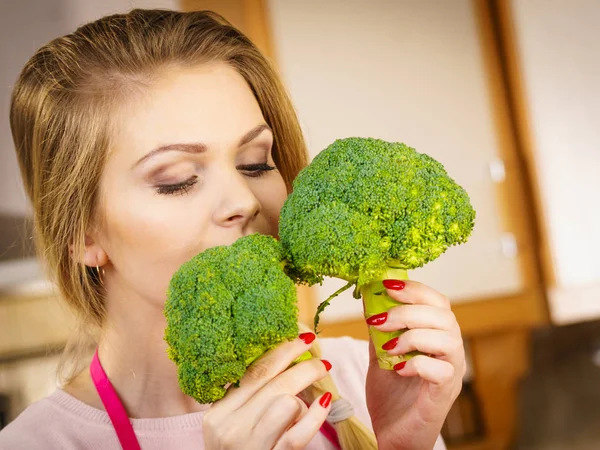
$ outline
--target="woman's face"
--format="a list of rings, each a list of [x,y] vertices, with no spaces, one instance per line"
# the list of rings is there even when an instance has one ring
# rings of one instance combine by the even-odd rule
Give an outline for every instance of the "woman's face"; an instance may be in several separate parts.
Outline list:
[[[136,296],[162,307],[170,278],[180,265],[201,251],[214,246],[232,244],[237,238],[257,232],[277,236],[279,213],[287,194],[282,176],[274,166],[271,150],[273,137],[256,100],[245,80],[233,68],[217,63],[194,68],[172,69],[128,108],[119,124],[119,133],[112,148],[101,180],[100,225],[95,240],[108,259],[105,269],[109,286],[119,295]]]

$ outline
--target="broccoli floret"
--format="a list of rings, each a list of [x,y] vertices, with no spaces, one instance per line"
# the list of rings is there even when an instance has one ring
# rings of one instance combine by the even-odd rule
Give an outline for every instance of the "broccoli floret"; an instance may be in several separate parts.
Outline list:
[[[451,179],[440,162],[401,143],[393,143],[371,138],[349,138],[336,141],[316,156],[309,166],[300,173],[293,184],[293,191],[284,204],[280,219],[280,238],[290,262],[286,268],[288,274],[298,282],[311,285],[322,282],[324,276],[337,277],[349,282],[344,288],[355,287],[355,297],[363,296],[366,317],[384,311],[397,304],[387,297],[381,281],[386,278],[407,278],[407,270],[417,268],[437,258],[453,245],[466,242],[473,229],[475,214],[466,191]],[[374,345],[382,344],[398,334],[387,333],[375,337]],[[380,366],[387,368],[393,365],[386,352],[381,352]],[[319,306],[315,319],[315,332],[318,322],[318,316],[331,298]]]
[[[227,384],[238,382],[252,362],[265,352],[280,343],[297,337],[299,331],[297,317],[298,311],[295,284],[284,272],[283,250],[279,242],[271,236],[254,234],[238,239],[233,245],[210,248],[183,264],[171,279],[165,310],[167,325],[165,333],[169,357],[177,364],[179,384],[183,392],[202,403],[211,403],[225,396]]]

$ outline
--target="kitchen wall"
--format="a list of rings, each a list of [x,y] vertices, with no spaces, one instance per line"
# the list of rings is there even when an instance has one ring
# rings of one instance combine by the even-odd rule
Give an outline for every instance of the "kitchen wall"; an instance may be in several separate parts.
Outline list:
[[[545,233],[548,259],[549,300],[553,321],[561,324],[600,317],[600,265],[597,260],[600,253],[600,211],[598,207],[600,191],[600,4],[597,0],[511,0],[517,51],[517,59],[523,91],[524,116],[520,118],[530,139],[530,163],[535,175],[543,218],[542,225]]]

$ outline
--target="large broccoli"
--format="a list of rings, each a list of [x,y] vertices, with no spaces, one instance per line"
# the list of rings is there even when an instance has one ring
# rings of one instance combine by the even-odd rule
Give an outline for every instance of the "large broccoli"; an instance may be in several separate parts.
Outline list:
[[[178,365],[178,377],[182,391],[202,403],[211,403],[223,397],[226,392],[226,384],[238,382],[250,364],[266,351],[283,341],[296,338],[299,332],[297,318],[298,308],[294,282],[283,272],[283,251],[279,242],[270,236],[255,234],[238,239],[233,245],[210,248],[183,264],[171,279],[165,310],[167,325],[165,333],[169,357]],[[305,353],[299,360],[310,358],[310,353]]]
[[[315,316],[315,332],[317,327],[319,314],[334,296],[353,285],[355,298],[363,297],[366,317],[388,310],[398,304],[387,296],[381,280],[388,278],[407,279],[407,270],[419,267],[443,254],[452,245],[465,242],[473,230],[475,214],[466,192],[449,177],[441,163],[401,143],[391,143],[375,139],[349,138],[336,141],[316,156],[310,165],[303,170],[293,183],[293,192],[285,202],[280,219],[280,237],[290,263],[285,270],[298,282],[311,285],[322,282],[324,276],[338,277],[349,283],[320,305]],[[371,337],[377,350],[380,367],[390,369],[397,363],[413,355],[390,357],[380,346],[400,333],[383,333],[370,327]]]

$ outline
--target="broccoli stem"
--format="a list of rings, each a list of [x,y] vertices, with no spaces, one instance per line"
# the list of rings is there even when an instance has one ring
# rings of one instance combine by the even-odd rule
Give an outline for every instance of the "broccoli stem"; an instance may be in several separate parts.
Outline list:
[[[306,351],[292,362],[291,366],[293,366],[296,364],[306,360],[312,359],[312,353],[311,355],[310,351]]]
[[[391,298],[387,293],[387,291],[382,282],[385,279],[393,279],[404,280],[408,279],[408,275],[407,270],[401,267],[401,264],[394,260],[390,260],[387,264],[386,270],[379,275],[375,280],[363,285],[358,285],[356,280],[349,282],[335,292],[319,305],[314,317],[314,331],[318,336],[317,326],[319,322],[319,315],[330,303],[332,299],[351,287],[355,285],[354,298],[363,298],[364,314],[365,319],[377,314],[388,311],[392,308],[402,304]],[[375,348],[379,367],[386,370],[392,370],[395,365],[403,361],[407,361],[413,357],[420,354],[420,352],[410,352],[404,355],[393,356],[388,354],[388,352],[382,349],[383,344],[396,337],[401,335],[405,330],[390,332],[383,332],[373,327],[369,327],[369,333]]]
[[[392,260],[381,276],[367,284],[359,286],[363,299],[364,311],[365,318],[384,312],[401,304],[387,295],[387,291],[382,282],[385,279],[391,279],[404,280],[408,279],[407,270],[396,266]],[[405,331],[383,332],[369,325],[369,333],[375,348],[378,362],[380,368],[388,370],[393,370],[394,365],[411,358],[419,354],[419,352],[411,352],[405,355],[392,356],[386,351],[382,349],[382,345],[393,338],[401,335]]]
[[[314,319],[314,331],[317,336],[320,332],[317,329],[320,317],[320,313],[329,305],[331,300],[355,284],[355,282],[351,281],[335,292],[324,301],[320,303],[315,314]]]
[[[290,367],[294,366],[296,364],[306,360],[312,359],[312,354],[307,350],[301,355],[295,359],[294,359],[290,365]],[[259,355],[246,359],[246,361],[245,362],[247,366],[251,365],[252,363],[258,359],[258,358],[263,355]]]

